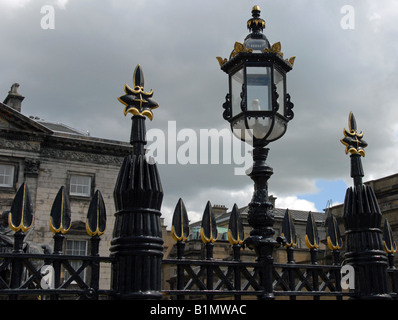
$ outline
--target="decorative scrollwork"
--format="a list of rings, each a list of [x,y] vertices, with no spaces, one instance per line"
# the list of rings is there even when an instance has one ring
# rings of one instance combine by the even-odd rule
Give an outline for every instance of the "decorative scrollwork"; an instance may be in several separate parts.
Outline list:
[[[247,111],[247,105],[246,101],[247,97],[245,96],[246,88],[246,83],[243,83],[242,86],[242,90],[240,94],[241,100],[241,110],[243,111]]]
[[[273,84],[272,87],[272,104],[274,111],[278,111],[279,109],[279,103],[278,101],[279,95],[277,91],[277,88],[275,84]]]
[[[231,104],[230,95],[229,93],[228,93],[225,98],[225,102],[223,104],[223,108],[225,109],[223,113],[223,117],[225,120],[229,120],[232,116]]]
[[[291,101],[291,99],[290,94],[286,94],[285,108],[286,108],[285,112],[285,116],[289,121],[293,119],[294,117],[294,112],[292,110],[294,106],[294,105]]]

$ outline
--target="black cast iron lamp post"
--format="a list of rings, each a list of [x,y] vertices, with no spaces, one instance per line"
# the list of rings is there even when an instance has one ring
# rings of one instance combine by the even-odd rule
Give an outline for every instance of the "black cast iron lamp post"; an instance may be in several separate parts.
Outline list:
[[[265,147],[271,142],[280,138],[285,134],[288,122],[295,116],[292,111],[293,105],[286,91],[286,75],[292,68],[295,57],[284,60],[279,41],[271,46],[266,37],[262,32],[265,27],[265,21],[260,18],[260,6],[254,6],[252,10],[252,18],[248,20],[247,27],[251,32],[245,39],[243,44],[236,42],[229,59],[217,58],[223,71],[229,75],[229,92],[223,105],[225,110],[223,116],[228,121],[235,136],[253,146],[253,165],[248,174],[254,182],[254,192],[252,200],[249,204],[248,221],[252,228],[250,235],[244,242],[248,247],[256,250],[258,259],[265,267],[259,270],[262,293],[258,298],[263,299],[273,299],[272,276],[272,250],[280,244],[272,237],[275,233],[272,227],[274,223],[273,207],[268,198],[268,187],[267,182],[274,170],[266,164],[269,149]]]

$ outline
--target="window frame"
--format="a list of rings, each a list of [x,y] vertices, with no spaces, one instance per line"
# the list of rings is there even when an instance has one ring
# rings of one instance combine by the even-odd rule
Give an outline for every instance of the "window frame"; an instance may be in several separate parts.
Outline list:
[[[89,250],[89,242],[87,239],[83,239],[78,237],[76,238],[70,238],[65,239],[64,250],[64,254],[69,255],[87,257]],[[68,252],[68,244],[73,243],[77,243],[75,242],[84,243],[85,245],[85,252],[82,254],[78,254],[72,250],[72,252]],[[84,262],[81,260],[71,260],[69,262],[76,272],[79,269]],[[87,268],[85,268],[79,275],[83,281],[84,282],[86,282],[87,276]],[[68,271],[64,268],[63,273],[64,281],[67,281],[71,276]],[[77,283],[74,279],[71,284],[73,285]]]
[[[94,174],[78,172],[68,172],[68,193],[71,198],[88,199],[92,198],[94,188],[95,188],[94,184],[95,180],[95,176]],[[82,177],[86,177],[90,179],[90,181],[88,187],[88,193],[84,193],[72,192],[71,188],[72,186],[72,177],[77,177],[75,176]]]
[[[11,184],[8,185],[4,184],[0,184],[0,189],[4,190],[8,190],[15,191],[16,189],[17,180],[19,167],[20,166],[16,163],[3,161],[0,161],[0,166],[5,166],[14,168],[12,169],[13,171],[11,175],[11,180],[12,178]]]

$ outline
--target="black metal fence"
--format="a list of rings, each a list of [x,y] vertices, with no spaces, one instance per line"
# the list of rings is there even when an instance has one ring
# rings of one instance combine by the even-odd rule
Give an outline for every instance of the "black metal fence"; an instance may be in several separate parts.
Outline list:
[[[14,233],[13,237],[7,236],[3,233],[0,237],[0,242],[2,250],[0,254],[0,298],[19,299],[98,299],[103,296],[108,296],[113,292],[109,290],[100,290],[99,285],[101,264],[113,262],[111,257],[100,257],[98,253],[100,240],[100,236],[106,228],[103,223],[106,213],[101,193],[97,191],[90,204],[86,222],[86,229],[90,236],[91,253],[87,256],[63,254],[63,244],[65,235],[71,226],[69,201],[63,186],[59,191],[54,201],[50,217],[50,227],[54,234],[54,244],[52,248],[42,245],[24,241],[25,233],[31,226],[33,222],[32,206],[27,185],[23,183],[20,187],[14,199],[11,211],[7,212],[9,225]],[[64,277],[67,272],[68,278]],[[74,266],[75,261],[79,263]]]
[[[228,234],[233,254],[231,258],[221,261],[213,258],[213,249],[215,244],[202,238],[205,243],[206,258],[202,260],[185,259],[185,241],[188,229],[183,239],[183,232],[174,231],[183,229],[183,223],[179,217],[184,216],[187,221],[185,206],[180,198],[175,210],[172,229],[173,237],[177,242],[177,258],[163,260],[164,265],[176,266],[176,272],[172,282],[172,289],[163,291],[165,295],[178,299],[184,300],[187,295],[191,298],[212,299],[229,297],[235,299],[263,297],[264,289],[260,283],[259,276],[261,270],[268,267],[265,263],[241,261],[241,252],[244,242],[236,240],[238,233],[243,234],[243,226],[236,205],[231,213]],[[305,237],[309,255],[310,263],[295,263],[295,250],[297,243],[294,222],[289,211],[286,210],[282,225],[282,235],[277,239],[286,251],[286,263],[271,263],[273,277],[269,280],[272,284],[272,291],[269,297],[282,297],[294,300],[298,297],[311,298],[318,301],[321,297],[336,299],[361,297],[361,292],[355,291],[355,269],[351,279],[341,270],[344,262],[341,252],[343,245],[336,218],[331,214],[327,220],[327,233],[325,241],[330,253],[331,264],[327,265],[318,263],[318,256],[320,241],[317,228],[312,213],[308,214]],[[389,223],[385,220],[383,237],[389,263],[386,269],[388,279],[384,298],[397,298],[397,291],[398,271],[394,266],[394,253],[396,246],[392,238],[392,233]],[[203,216],[202,226],[212,219],[211,206],[208,205]],[[374,291],[374,298],[381,298],[380,292]],[[346,285],[346,289],[342,290],[342,280]],[[381,256],[377,263],[384,264]]]
[[[183,201],[179,199],[173,217],[171,234],[176,241],[177,255],[175,259],[163,259],[163,241],[160,221],[163,192],[156,164],[145,156],[145,118],[142,110],[134,109],[131,137],[133,152],[124,158],[114,190],[116,212],[109,257],[99,256],[99,243],[106,226],[106,210],[101,194],[98,190],[92,198],[87,214],[86,229],[90,237],[91,253],[86,256],[64,254],[62,250],[65,236],[71,225],[71,216],[68,198],[65,188],[61,187],[54,201],[50,214],[50,228],[54,235],[54,247],[29,243],[24,240],[26,231],[33,225],[34,215],[27,185],[23,183],[17,191],[11,209],[6,216],[11,232],[0,234],[0,297],[7,299],[175,299],[193,298],[204,299],[231,298],[235,299],[254,298],[263,299],[309,297],[317,300],[322,297],[340,299],[349,297],[361,299],[397,299],[398,290],[398,272],[394,265],[394,255],[397,250],[389,223],[385,220],[383,233],[381,229],[382,216],[373,190],[362,183],[363,172],[360,158],[364,153],[360,146],[362,135],[357,135],[355,122],[350,115],[350,129],[344,141],[351,155],[351,174],[355,186],[347,189],[344,205],[345,244],[344,255],[340,257],[343,245],[337,221],[332,214],[328,219],[328,229],[326,241],[332,257],[331,265],[318,264],[318,253],[320,242],[317,227],[312,214],[308,215],[305,238],[306,244],[309,249],[310,263],[305,264],[295,263],[296,233],[293,220],[287,210],[283,221],[282,234],[274,240],[272,205],[268,200],[266,183],[273,170],[265,165],[268,150],[256,148],[253,154],[255,165],[251,177],[255,182],[255,190],[252,201],[249,205],[249,223],[252,227],[249,237],[245,238],[242,221],[236,206],[232,209],[228,230],[228,239],[232,247],[233,255],[230,260],[216,260],[213,253],[217,235],[216,220],[210,204],[206,206],[201,223],[201,238],[205,245],[205,259],[192,260],[185,257],[185,247],[189,233],[189,221]],[[111,279],[108,290],[100,288],[101,267],[106,264],[111,266]],[[176,273],[170,281],[172,286],[169,291],[162,287],[162,269],[166,267],[175,268]],[[287,263],[274,263],[273,249],[278,246],[286,247]],[[255,251],[257,261],[241,261],[241,246],[246,246]],[[341,288],[348,283],[349,289]]]
[[[361,293],[354,287],[364,285],[358,283],[357,274],[354,283],[350,282],[351,290],[342,290],[341,256],[342,242],[337,222],[334,216],[330,215],[327,222],[327,242],[333,262],[329,265],[318,264],[318,248],[320,244],[317,227],[310,212],[308,216],[305,236],[311,262],[306,264],[296,263],[294,257],[296,242],[294,222],[287,209],[283,220],[282,235],[278,240],[285,248],[287,263],[270,263],[241,261],[241,252],[244,241],[238,236],[243,234],[243,227],[241,219],[235,206],[231,213],[228,232],[233,254],[230,260],[217,260],[212,256],[217,234],[211,240],[202,237],[205,243],[206,258],[199,260],[186,259],[184,251],[189,232],[186,225],[187,217],[184,203],[179,199],[173,218],[172,233],[176,241],[177,255],[175,259],[162,259],[163,267],[168,266],[177,270],[171,281],[173,289],[158,292],[163,299],[183,299],[187,297],[197,299],[247,299],[260,298],[265,294],[259,276],[263,269],[272,266],[272,292],[268,293],[268,298],[288,298],[293,300],[299,297],[315,299],[326,298],[341,299],[351,297],[360,297]],[[109,299],[118,298],[118,292],[110,285],[110,289],[104,290],[99,288],[101,265],[110,264],[113,270],[118,262],[116,256],[100,257],[98,251],[101,233],[106,227],[97,223],[106,215],[101,194],[98,190],[91,202],[86,221],[88,232],[91,236],[90,242],[91,252],[88,256],[67,255],[62,253],[62,244],[68,228],[68,200],[62,187],[54,202],[52,213],[53,229],[58,230],[54,235],[54,246],[51,253],[32,253],[24,241],[24,232],[29,229],[30,199],[27,187],[24,183],[17,192],[8,221],[14,230],[14,242],[9,251],[0,253],[0,296],[4,299]],[[385,267],[387,281],[384,293],[374,292],[374,298],[397,298],[398,290],[398,271],[394,266],[394,255],[396,247],[388,221],[385,219],[383,237],[388,263]],[[131,263],[131,269],[124,274],[127,280],[138,285],[139,298],[154,298],[149,273],[145,280]],[[202,225],[212,222],[216,228],[211,206],[207,206],[202,221]],[[384,265],[385,261],[381,255],[376,263]],[[71,261],[79,261],[79,267],[74,267]],[[64,279],[65,270],[70,277]],[[59,216],[54,215],[58,207]],[[15,228],[14,220],[19,222]],[[369,277],[378,276],[369,273]],[[62,226],[62,219],[67,223]],[[86,271],[86,277],[81,275]],[[5,243],[2,237],[3,248]],[[159,275],[156,281],[161,280]]]

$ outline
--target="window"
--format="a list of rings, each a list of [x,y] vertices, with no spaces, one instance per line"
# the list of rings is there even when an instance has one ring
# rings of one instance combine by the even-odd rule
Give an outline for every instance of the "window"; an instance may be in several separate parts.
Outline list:
[[[87,254],[87,241],[83,240],[68,240],[67,238],[65,245],[65,254],[67,255],[71,255],[86,256]],[[69,262],[76,272],[81,265],[82,265],[82,261],[76,260],[70,260]],[[82,279],[84,281],[85,281],[86,273],[84,269],[79,275]],[[70,275],[65,269],[65,280],[69,279]]]
[[[70,177],[70,195],[75,196],[90,197],[91,195],[91,187],[92,177],[90,176],[72,174]]]
[[[14,186],[14,178],[15,166],[11,165],[0,164],[0,187],[4,187],[11,188]]]

